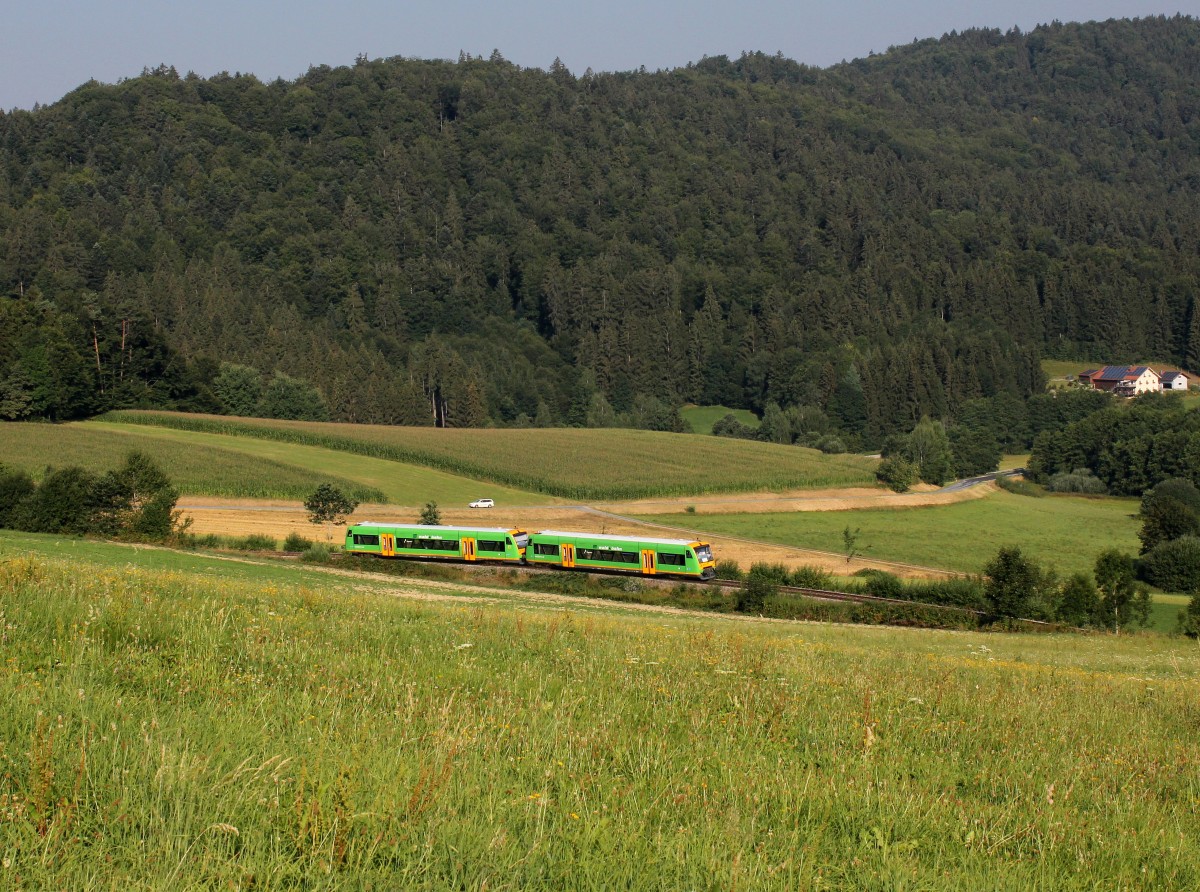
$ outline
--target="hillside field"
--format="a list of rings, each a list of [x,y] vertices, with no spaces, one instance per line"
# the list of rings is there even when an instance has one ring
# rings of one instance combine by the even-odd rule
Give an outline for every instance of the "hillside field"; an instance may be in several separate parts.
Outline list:
[[[558,501],[552,497],[502,486],[411,464],[324,448],[281,441],[103,421],[92,421],[80,424],[84,429],[130,433],[163,443],[209,447],[229,453],[276,462],[310,473],[324,473],[344,477],[360,488],[369,488],[380,493],[383,498],[373,500],[398,505],[419,506],[432,499],[442,505],[463,507],[472,500],[487,495],[506,505],[543,505]],[[309,486],[300,497],[305,497],[313,490]],[[212,481],[205,481],[204,485],[212,487]]]
[[[825,455],[815,450],[749,441],[625,429],[450,429],[280,421],[186,414],[126,411],[107,414],[104,420],[251,437],[316,446],[419,465],[524,489],[572,499],[622,499],[652,496],[867,485],[874,485],[875,460],[854,455]]]
[[[5,661],[0,667],[0,837],[5,885],[16,888],[146,888],[325,888],[928,889],[1194,889],[1200,882],[1200,849],[1195,838],[1200,752],[1194,733],[1200,654],[1193,643],[1154,636],[1018,636],[757,622],[558,602],[540,604],[509,593],[414,579],[347,578],[293,566],[235,562],[157,551],[0,532],[0,599],[5,611]]]
[[[362,501],[385,501],[385,493],[373,484],[337,473],[336,464],[316,462],[309,465],[279,450],[270,455],[250,449],[227,448],[220,438],[170,438],[151,428],[124,428],[91,422],[63,424],[0,422],[0,463],[29,472],[36,479],[41,479],[48,466],[58,468],[77,465],[97,473],[118,467],[132,449],[152,455],[181,493],[244,498],[305,499],[321,482],[335,485]],[[239,443],[233,438],[224,438],[235,446]]]
[[[1091,570],[1097,553],[1109,547],[1137,554],[1137,500],[1064,496],[1026,497],[1000,490],[983,498],[944,505],[912,508],[754,514],[686,514],[645,516],[645,520],[715,533],[832,552],[842,551],[844,528],[860,529],[858,544],[865,556],[978,574],[1001,546],[1018,545],[1023,552],[1066,573]]]
[[[49,463],[60,468],[73,463],[98,472],[118,466],[130,450],[137,449],[152,455],[184,496],[303,500],[321,483],[333,483],[362,502],[416,506],[432,500],[448,506],[463,505],[485,493],[508,505],[538,505],[552,503],[554,499],[426,468],[367,456],[351,455],[322,447],[190,431],[97,421],[53,425],[34,423],[0,423],[0,462],[26,470],[39,479]]]

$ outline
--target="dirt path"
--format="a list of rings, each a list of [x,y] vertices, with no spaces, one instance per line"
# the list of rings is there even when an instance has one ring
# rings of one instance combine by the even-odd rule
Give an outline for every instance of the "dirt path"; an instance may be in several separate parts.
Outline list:
[[[530,530],[565,529],[623,535],[648,534],[671,538],[697,537],[710,542],[719,558],[737,561],[744,569],[757,562],[778,563],[793,568],[808,564],[843,576],[864,568],[884,569],[905,577],[945,577],[953,574],[934,568],[880,560],[858,559],[848,563],[841,554],[689,531],[684,510],[693,505],[697,514],[848,510],[857,508],[904,507],[945,504],[982,497],[996,488],[990,483],[955,492],[931,491],[896,494],[874,489],[845,489],[771,494],[650,500],[579,506],[498,507],[490,510],[442,509],[442,523],[453,525],[481,525]],[[341,543],[343,527],[316,528],[310,523],[300,502],[188,496],[178,505],[192,520],[192,532],[234,536],[263,535],[280,540],[293,532],[306,538]],[[420,510],[415,507],[362,504],[353,516],[353,521],[415,523]],[[629,515],[651,515],[681,514],[662,524],[632,519]]]

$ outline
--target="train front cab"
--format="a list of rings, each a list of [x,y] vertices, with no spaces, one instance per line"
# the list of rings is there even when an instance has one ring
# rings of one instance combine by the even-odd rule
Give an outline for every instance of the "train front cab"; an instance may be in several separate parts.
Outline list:
[[[682,576],[707,580],[715,575],[711,547],[706,543],[683,540],[642,540],[585,533],[544,531],[531,534],[526,556],[529,563],[561,567],[565,569],[585,569],[657,575]]]
[[[681,575],[706,581],[715,577],[715,567],[711,547],[708,543],[693,541],[681,541],[677,543],[656,543],[642,550],[642,570],[644,575]]]

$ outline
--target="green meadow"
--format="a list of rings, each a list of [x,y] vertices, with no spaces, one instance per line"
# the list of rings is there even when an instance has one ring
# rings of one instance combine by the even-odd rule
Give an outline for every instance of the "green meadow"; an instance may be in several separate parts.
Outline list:
[[[1200,748],[1195,735],[1200,651],[1193,642],[1156,636],[1026,636],[773,623],[522,600],[520,596],[415,579],[379,580],[183,555],[151,568],[166,552],[91,543],[54,553],[55,539],[0,533],[0,589],[4,642],[0,680],[0,884],[13,889],[654,889],[1191,890],[1200,885]]]
[[[698,406],[691,405],[683,407],[679,412],[693,433],[700,434],[711,434],[713,425],[728,414],[733,414],[741,424],[753,428],[758,428],[760,422],[757,416],[751,411],[744,409],[732,409],[722,406]]]
[[[844,528],[859,529],[859,549],[866,549],[863,556],[963,572],[979,573],[1001,546],[1015,545],[1041,562],[1054,565],[1062,574],[1091,570],[1097,554],[1108,547],[1138,553],[1137,500],[1056,495],[1035,498],[999,491],[982,498],[945,505],[912,508],[757,514],[687,514],[647,516],[643,519],[669,525],[835,553],[842,550]]]

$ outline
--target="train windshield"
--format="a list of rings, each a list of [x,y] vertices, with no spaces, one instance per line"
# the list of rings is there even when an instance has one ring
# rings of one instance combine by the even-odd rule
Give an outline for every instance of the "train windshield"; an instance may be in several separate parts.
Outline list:
[[[710,546],[706,544],[701,544],[695,547],[696,556],[699,562],[704,563],[710,562],[713,560]]]

